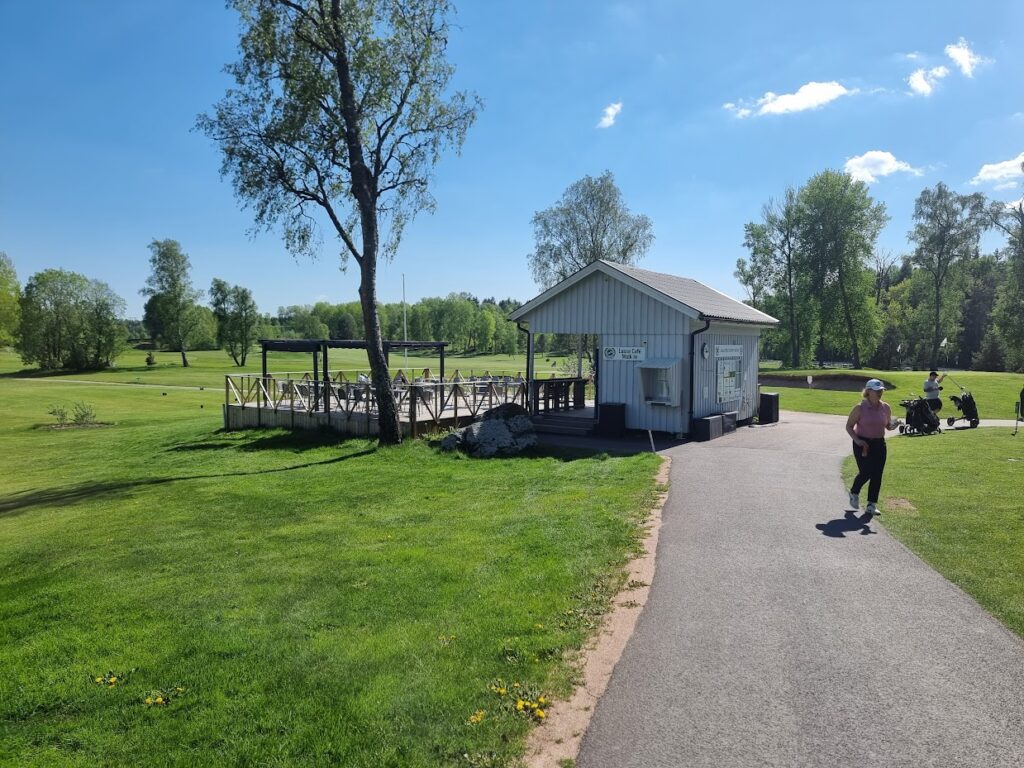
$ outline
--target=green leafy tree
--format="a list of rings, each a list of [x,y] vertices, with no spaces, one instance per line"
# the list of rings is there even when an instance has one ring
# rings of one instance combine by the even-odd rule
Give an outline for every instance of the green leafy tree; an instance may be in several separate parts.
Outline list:
[[[535,247],[528,259],[535,281],[545,290],[597,259],[632,265],[645,255],[654,239],[652,222],[647,216],[630,213],[610,170],[597,177],[586,176],[569,186],[554,206],[534,214],[533,221]]]
[[[809,330],[802,327],[800,320],[807,317],[806,306],[809,300],[809,291],[803,276],[800,247],[800,192],[788,187],[781,200],[772,200],[762,209],[762,221],[748,223],[745,228],[744,246],[750,251],[751,259],[749,263],[742,259],[737,262],[736,276],[747,289],[754,306],[759,307],[769,293],[783,297],[783,311],[776,316],[784,318],[782,327],[776,330],[788,340],[788,355],[784,357],[790,366],[797,367],[803,362],[803,340]]]
[[[25,364],[36,364],[43,369],[69,368],[77,370],[96,369],[109,366],[125,347],[125,332],[122,320],[125,304],[105,283],[91,280],[80,274],[48,268],[30,278],[20,299],[20,320],[16,348]]]
[[[989,210],[990,221],[1007,237],[1005,278],[998,290],[993,315],[994,329],[999,338],[999,346],[1004,354],[1007,370],[1024,371],[1024,201],[1015,204],[993,203]]]
[[[209,293],[211,300],[211,307],[217,322],[217,344],[227,352],[238,367],[245,366],[248,353],[257,339],[262,320],[255,302],[249,289],[237,285],[231,286],[222,280],[214,278]]]
[[[826,170],[810,179],[799,194],[799,245],[806,259],[814,293],[821,299],[820,340],[828,345],[827,331],[834,329],[827,321],[836,315],[834,305],[839,304],[842,333],[836,333],[834,341],[842,340],[849,350],[854,367],[861,367],[861,348],[873,346],[881,329],[872,302],[873,280],[866,280],[865,275],[871,276],[865,264],[874,251],[878,235],[888,220],[884,204],[875,202],[868,193],[866,184],[838,171]],[[865,349],[868,356],[873,349]]]
[[[20,287],[14,265],[6,253],[0,251],[0,346],[8,346],[13,343],[18,326],[20,311]]]
[[[203,319],[196,303],[201,293],[193,289],[190,276],[190,261],[177,241],[170,239],[152,241],[149,245],[151,273],[144,288],[140,292],[151,299],[145,305],[144,321],[152,336],[161,341],[169,348],[180,351],[183,366],[188,367],[187,351],[192,348],[196,339],[202,328]]]
[[[402,436],[383,347],[376,295],[379,256],[391,257],[397,249],[404,226],[417,212],[434,207],[428,188],[434,165],[447,148],[459,149],[481,103],[476,97],[447,89],[454,69],[446,59],[451,2],[441,0],[231,0],[242,19],[241,59],[227,69],[236,82],[210,115],[200,116],[197,125],[220,145],[224,158],[222,173],[232,176],[237,196],[254,207],[258,227],[283,223],[285,243],[294,254],[315,251],[318,210],[342,244],[342,263],[351,255],[361,269],[359,294],[372,381],[377,393],[381,444],[400,443]]]
[[[915,225],[907,237],[915,245],[913,263],[930,275],[932,286],[932,322],[928,366],[935,368],[939,362],[940,345],[950,334],[943,331],[942,316],[944,289],[952,268],[957,262],[977,257],[982,232],[989,224],[985,197],[980,193],[961,195],[952,191],[941,181],[934,188],[923,190],[916,200],[914,216]]]

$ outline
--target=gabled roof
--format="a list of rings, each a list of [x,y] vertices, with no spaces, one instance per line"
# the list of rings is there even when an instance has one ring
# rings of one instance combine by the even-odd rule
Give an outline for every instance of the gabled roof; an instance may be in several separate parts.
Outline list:
[[[778,320],[693,279],[645,270],[630,266],[600,260],[591,263],[522,306],[509,315],[509,320],[518,320],[581,280],[598,271],[617,279],[691,316],[695,315],[701,319],[760,325],[777,325]]]

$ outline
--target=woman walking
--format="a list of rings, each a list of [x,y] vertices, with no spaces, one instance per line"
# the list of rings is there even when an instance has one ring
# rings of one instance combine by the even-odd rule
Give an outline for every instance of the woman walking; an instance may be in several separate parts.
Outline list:
[[[893,420],[890,407],[882,398],[885,388],[879,379],[871,379],[866,384],[862,394],[863,400],[851,410],[845,429],[853,441],[853,449],[859,472],[849,492],[849,503],[854,510],[860,509],[859,494],[864,485],[868,484],[868,503],[865,511],[867,515],[874,516],[880,514],[877,504],[887,455],[885,436],[885,431],[895,429],[899,421]]]

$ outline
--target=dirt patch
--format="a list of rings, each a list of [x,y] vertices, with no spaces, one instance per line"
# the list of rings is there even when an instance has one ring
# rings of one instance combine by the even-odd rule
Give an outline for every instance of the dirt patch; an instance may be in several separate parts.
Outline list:
[[[920,513],[909,500],[904,498],[891,498],[886,501],[885,506],[888,510],[900,512],[907,515],[916,515]]]
[[[95,422],[78,424],[74,423],[60,424],[52,424],[38,425],[38,429],[57,430],[70,430],[83,429],[102,428],[114,426],[114,423]]]
[[[840,373],[824,373],[820,374],[813,374],[813,384],[808,388],[840,391],[859,392],[863,390],[866,380],[863,376]],[[759,374],[759,384],[763,387],[808,387],[806,375],[788,374]],[[898,389],[895,385],[883,379],[883,383],[887,390],[893,390]]]
[[[667,491],[660,493],[647,520],[647,534],[643,542],[643,554],[628,565],[628,583],[613,600],[613,607],[590,646],[584,649],[581,660],[582,684],[567,701],[553,703],[548,709],[548,716],[543,725],[533,730],[527,742],[525,765],[529,768],[556,768],[576,759],[583,735],[593,714],[593,708],[606,688],[614,668],[635,628],[639,615],[647,601],[655,570],[655,561],[662,511],[667,495]],[[663,487],[667,487],[672,458],[666,456],[655,480]]]

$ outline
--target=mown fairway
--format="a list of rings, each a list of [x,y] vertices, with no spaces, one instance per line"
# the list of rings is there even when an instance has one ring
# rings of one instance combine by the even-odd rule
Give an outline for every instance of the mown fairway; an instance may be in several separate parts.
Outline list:
[[[620,582],[620,568],[637,546],[640,520],[652,501],[656,456],[626,458],[546,456],[484,462],[437,454],[421,440],[383,451],[364,441],[343,442],[274,432],[220,433],[224,356],[217,364],[189,369],[128,367],[95,376],[110,382],[126,376],[206,390],[0,378],[0,709],[0,764],[24,766],[99,765],[316,765],[377,766],[504,765],[519,752],[524,735],[538,717],[516,710],[512,694],[533,701],[568,692],[572,673],[563,653],[580,645]],[[51,430],[50,405],[89,401],[106,427]]]
[[[820,379],[823,374],[849,374],[865,380],[876,377],[893,384],[896,388],[886,392],[885,398],[893,405],[895,415],[902,417],[902,409],[899,405],[900,400],[922,394],[922,385],[928,375],[927,371],[826,370],[813,369],[801,371],[763,370],[760,375],[774,377],[785,376],[794,378],[794,387],[762,386],[762,391],[780,392],[780,408],[788,410],[846,415],[859,400],[859,392],[846,392],[806,386],[806,378],[808,374]],[[1014,402],[1019,400],[1024,381],[1024,374],[967,371],[954,373],[942,383],[943,410],[940,416],[958,415],[948,397],[961,391],[952,378],[971,391],[977,403],[981,419],[1014,419]]]
[[[882,521],[887,529],[952,582],[963,588],[1011,629],[1024,636],[1024,522],[1021,487],[1024,476],[1024,430],[1014,438],[1010,428],[981,428],[973,430],[948,430],[932,436],[891,438],[881,500]],[[844,473],[849,484],[857,470],[851,456],[846,463]]]

